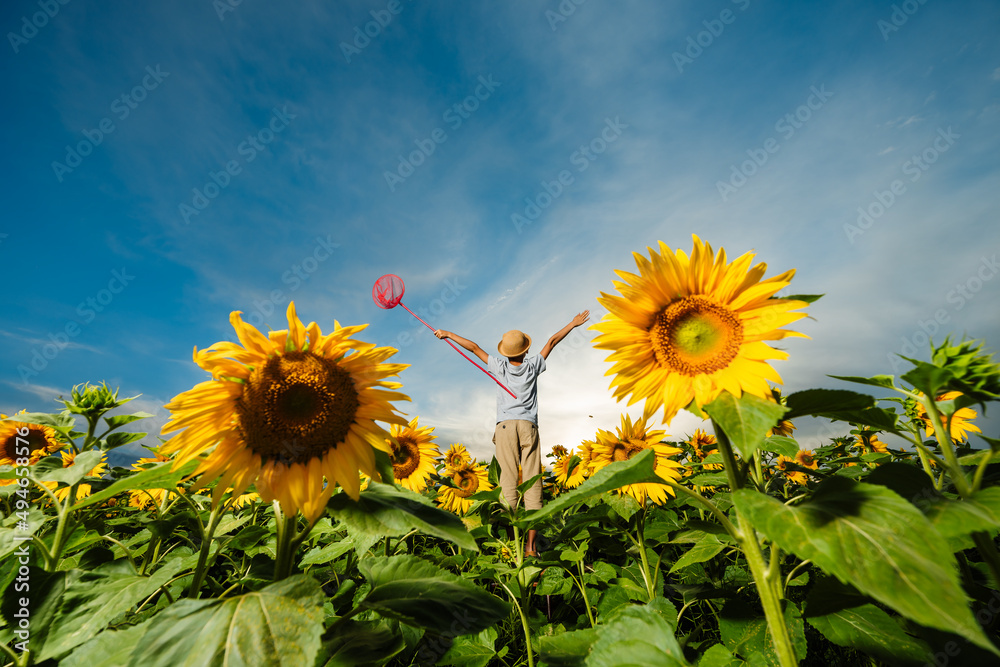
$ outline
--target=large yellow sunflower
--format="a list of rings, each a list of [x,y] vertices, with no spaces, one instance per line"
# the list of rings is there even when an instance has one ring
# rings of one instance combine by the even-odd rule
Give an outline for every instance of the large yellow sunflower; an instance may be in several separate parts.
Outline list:
[[[695,235],[691,258],[682,251],[675,252],[660,241],[658,252],[649,247],[650,260],[634,252],[640,274],[615,271],[622,280],[612,282],[622,296],[603,294],[598,301],[610,311],[591,328],[603,333],[595,338],[595,348],[613,350],[606,360],[615,362],[606,375],[614,375],[611,386],[617,399],[630,395],[629,405],[644,399],[648,414],[662,407],[666,423],[692,402],[699,407],[709,403],[725,390],[739,397],[744,392],[764,398],[772,397],[768,381],[780,384],[782,380],[767,360],[788,358],[786,352],[774,349],[764,341],[804,335],[780,328],[805,316],[791,311],[807,306],[803,301],[771,298],[790,283],[794,269],[761,282],[766,269],[764,262],[750,268],[754,253],[746,253],[729,264],[722,248],[717,255]]]
[[[64,446],[53,429],[47,426],[22,422],[11,419],[0,420],[0,465],[33,465],[42,458],[60,450]]]
[[[464,445],[455,442],[444,454],[445,471],[448,475],[462,468],[473,460]]]
[[[417,427],[418,417],[414,417],[404,428],[393,424],[390,431],[391,437],[388,441],[394,477],[397,483],[410,490],[420,494],[426,487],[428,477],[435,472],[435,459],[441,455],[437,446],[432,441],[437,437],[432,435],[433,427]]]
[[[175,469],[198,457],[201,463],[191,476],[199,476],[198,488],[218,478],[212,499],[215,505],[230,488],[237,497],[253,484],[265,503],[277,499],[288,517],[300,510],[310,521],[319,516],[338,483],[355,500],[360,495],[359,471],[376,476],[374,448],[388,453],[387,432],[375,422],[406,424],[389,401],[410,399],[392,390],[402,385],[385,379],[396,375],[408,365],[381,363],[397,351],[350,338],[368,325],[342,327],[335,320],[333,332],[324,336],[316,322],[303,326],[291,301],[287,311],[289,330],[271,331],[268,337],[242,321],[239,310],[229,317],[242,345],[221,341],[205,351],[194,351],[194,361],[214,377],[175,397],[166,407],[174,413],[162,432],[182,431],[162,446],[162,453],[175,454]]]
[[[490,491],[493,487],[489,482],[486,464],[479,464],[473,459],[450,473],[449,474],[456,488],[443,485],[439,487],[436,502],[444,509],[462,515],[468,511],[474,502],[469,497],[480,491]]]
[[[597,431],[596,442],[593,448],[592,469],[595,472],[614,462],[626,460],[647,448],[656,451],[654,473],[662,479],[679,481],[684,471],[684,466],[671,458],[683,451],[660,441],[666,435],[664,431],[647,430],[645,417],[633,424],[630,415],[622,415],[622,423],[616,434],[603,430]],[[644,506],[647,497],[657,504],[662,504],[668,496],[674,496],[674,491],[670,486],[653,483],[640,483],[625,486],[617,490],[619,494],[629,494]]]
[[[586,467],[581,458],[572,450],[570,450],[563,455],[559,457],[553,465],[553,473],[558,484],[565,488],[577,488],[586,478]],[[572,470],[568,467],[576,455],[577,461]]]
[[[956,442],[961,442],[968,439],[968,433],[981,433],[981,429],[970,422],[978,416],[976,411],[968,407],[957,410],[951,417],[948,430],[952,440]],[[922,404],[917,403],[917,409],[918,417],[922,420],[928,438],[934,437],[934,427]],[[951,391],[936,397],[935,402],[949,401],[961,396],[961,392]],[[946,415],[941,416],[943,423]]]

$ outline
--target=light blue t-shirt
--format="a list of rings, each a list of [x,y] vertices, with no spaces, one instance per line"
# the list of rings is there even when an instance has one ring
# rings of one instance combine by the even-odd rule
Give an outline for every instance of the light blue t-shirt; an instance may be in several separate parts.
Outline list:
[[[537,407],[537,376],[546,370],[545,359],[539,355],[527,356],[519,366],[512,365],[506,357],[496,357],[490,354],[488,362],[488,369],[518,397],[515,401],[502,387],[497,386],[497,422],[514,419],[529,420],[537,426],[538,422]]]

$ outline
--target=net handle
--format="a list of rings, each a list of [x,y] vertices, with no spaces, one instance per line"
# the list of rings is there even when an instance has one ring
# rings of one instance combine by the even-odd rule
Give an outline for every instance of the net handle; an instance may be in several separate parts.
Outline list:
[[[444,339],[452,348],[464,357],[477,368],[488,375],[513,398],[517,400],[517,396],[508,388],[491,372],[487,369],[485,369],[468,356],[448,339]],[[397,304],[403,307],[403,308],[426,326],[432,331],[436,331],[434,328],[412,311],[401,301]]]

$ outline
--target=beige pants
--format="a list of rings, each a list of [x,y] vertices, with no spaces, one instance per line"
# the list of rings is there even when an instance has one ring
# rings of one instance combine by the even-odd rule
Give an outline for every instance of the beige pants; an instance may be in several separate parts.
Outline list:
[[[496,455],[501,469],[500,484],[506,499],[512,508],[517,506],[518,465],[523,472],[523,481],[529,480],[541,472],[541,462],[538,429],[535,424],[527,420],[507,420],[497,423],[493,440],[496,446]],[[524,494],[524,505],[526,509],[540,509],[542,505],[542,480],[538,479]]]

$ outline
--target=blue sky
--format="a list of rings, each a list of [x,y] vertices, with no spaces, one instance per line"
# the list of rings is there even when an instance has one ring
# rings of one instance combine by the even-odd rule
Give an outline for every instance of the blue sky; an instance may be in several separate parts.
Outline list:
[[[826,293],[798,328],[812,337],[784,343],[792,358],[776,364],[788,391],[845,385],[825,375],[891,372],[896,352],[927,358],[925,329],[1000,341],[997,214],[1000,201],[1000,6],[993,2],[685,2],[515,1],[502,3],[338,2],[265,3],[258,0],[119,4],[16,0],[2,4],[3,180],[8,195],[0,235],[5,306],[0,328],[0,410],[47,410],[77,382],[107,380],[164,423],[163,403],[207,377],[191,360],[191,349],[234,338],[227,315],[241,309],[249,321],[282,328],[289,298],[305,321],[370,325],[360,338],[399,348],[408,413],[437,428],[438,444],[464,443],[479,457],[491,456],[494,385],[401,309],[382,311],[371,302],[371,286],[381,274],[396,273],[406,281],[405,304],[492,351],[504,331],[517,327],[535,338],[535,349],[583,308],[599,319],[598,293],[611,290],[614,269],[633,269],[632,253],[659,242],[690,250],[692,232],[734,257],[752,249],[773,274],[797,267],[792,293]],[[625,405],[611,399],[603,353],[592,348],[593,331],[580,329],[552,354],[539,388],[542,446],[577,444],[600,428],[614,428]],[[675,437],[690,434],[699,421],[683,413],[666,430]],[[816,425],[801,424],[802,443],[817,444]]]

